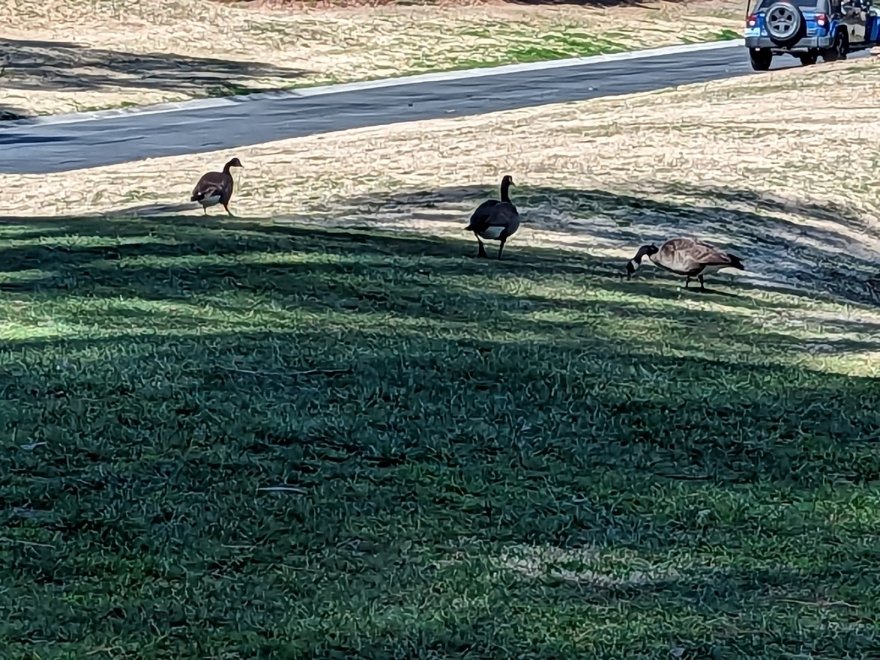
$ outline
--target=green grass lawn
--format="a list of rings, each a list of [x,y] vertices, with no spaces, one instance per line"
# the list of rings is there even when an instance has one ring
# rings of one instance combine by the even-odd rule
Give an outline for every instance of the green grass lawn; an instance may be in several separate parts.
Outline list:
[[[857,309],[857,305],[772,292],[720,275],[706,282],[721,294],[683,294],[679,282],[648,273],[628,283],[615,278],[623,264],[599,262],[581,254],[527,249],[511,241],[503,262],[473,260],[473,241],[270,226],[194,216],[167,220],[8,220],[0,227],[3,441],[0,456],[0,570],[0,656],[5,659],[106,658],[866,658],[880,655],[880,452],[880,390],[859,356],[877,348],[876,327],[842,319],[773,325],[771,318]],[[850,338],[835,342],[816,339],[831,329]]]

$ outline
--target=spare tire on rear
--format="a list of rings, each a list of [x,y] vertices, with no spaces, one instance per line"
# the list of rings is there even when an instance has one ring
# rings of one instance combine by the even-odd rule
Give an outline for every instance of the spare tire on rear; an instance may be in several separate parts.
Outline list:
[[[765,25],[768,35],[773,42],[781,46],[789,46],[800,40],[805,33],[806,22],[802,13],[793,3],[782,0],[771,5],[765,10]]]

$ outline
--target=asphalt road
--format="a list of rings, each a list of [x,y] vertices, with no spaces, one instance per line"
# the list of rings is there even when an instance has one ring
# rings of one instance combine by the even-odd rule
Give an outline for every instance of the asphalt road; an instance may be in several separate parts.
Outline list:
[[[220,107],[185,107],[161,113],[129,114],[80,121],[0,127],[0,173],[47,173],[114,164],[140,159],[211,151],[322,133],[415,120],[470,115],[547,104],[648,91],[678,85],[752,74],[745,47],[724,47],[718,49],[658,55],[643,58],[430,82],[415,83],[314,95],[290,95],[267,98],[240,97]],[[778,58],[774,69],[798,64],[795,58]]]

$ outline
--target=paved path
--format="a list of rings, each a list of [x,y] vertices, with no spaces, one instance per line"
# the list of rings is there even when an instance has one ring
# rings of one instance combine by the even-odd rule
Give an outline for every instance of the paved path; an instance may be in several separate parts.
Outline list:
[[[45,173],[107,165],[146,158],[205,152],[321,133],[423,119],[471,115],[546,104],[647,91],[665,87],[751,74],[747,53],[739,41],[700,46],[700,51],[658,53],[646,57],[635,54],[594,58],[588,63],[571,65],[550,63],[481,71],[443,74],[422,82],[388,81],[341,86],[342,91],[310,90],[186,103],[159,111],[133,112],[101,117],[0,126],[0,173]],[[774,68],[798,64],[794,58],[780,58]]]

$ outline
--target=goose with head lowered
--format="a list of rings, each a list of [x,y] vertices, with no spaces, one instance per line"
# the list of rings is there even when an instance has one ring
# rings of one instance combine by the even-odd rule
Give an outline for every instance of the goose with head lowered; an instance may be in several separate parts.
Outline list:
[[[206,216],[208,207],[220,203],[225,209],[231,217],[232,215],[228,207],[234,188],[234,181],[230,171],[231,167],[243,167],[238,158],[234,157],[225,164],[222,172],[209,172],[204,174],[197,183],[191,196],[191,201],[200,203]]]
[[[517,208],[511,201],[509,195],[509,189],[514,183],[511,175],[503,175],[500,187],[500,200],[494,199],[487,200],[478,206],[471,216],[469,223],[465,229],[474,233],[478,242],[478,258],[488,258],[483,240],[496,240],[500,242],[498,254],[500,260],[506,242],[519,228],[520,220]]]
[[[700,283],[700,290],[705,292],[704,275],[725,268],[745,269],[740,258],[705,242],[689,238],[673,238],[662,244],[659,248],[652,244],[641,246],[634,257],[626,264],[627,280],[640,267],[643,257],[647,256],[651,262],[668,271],[686,278],[685,287],[687,289],[692,278],[697,278]]]

